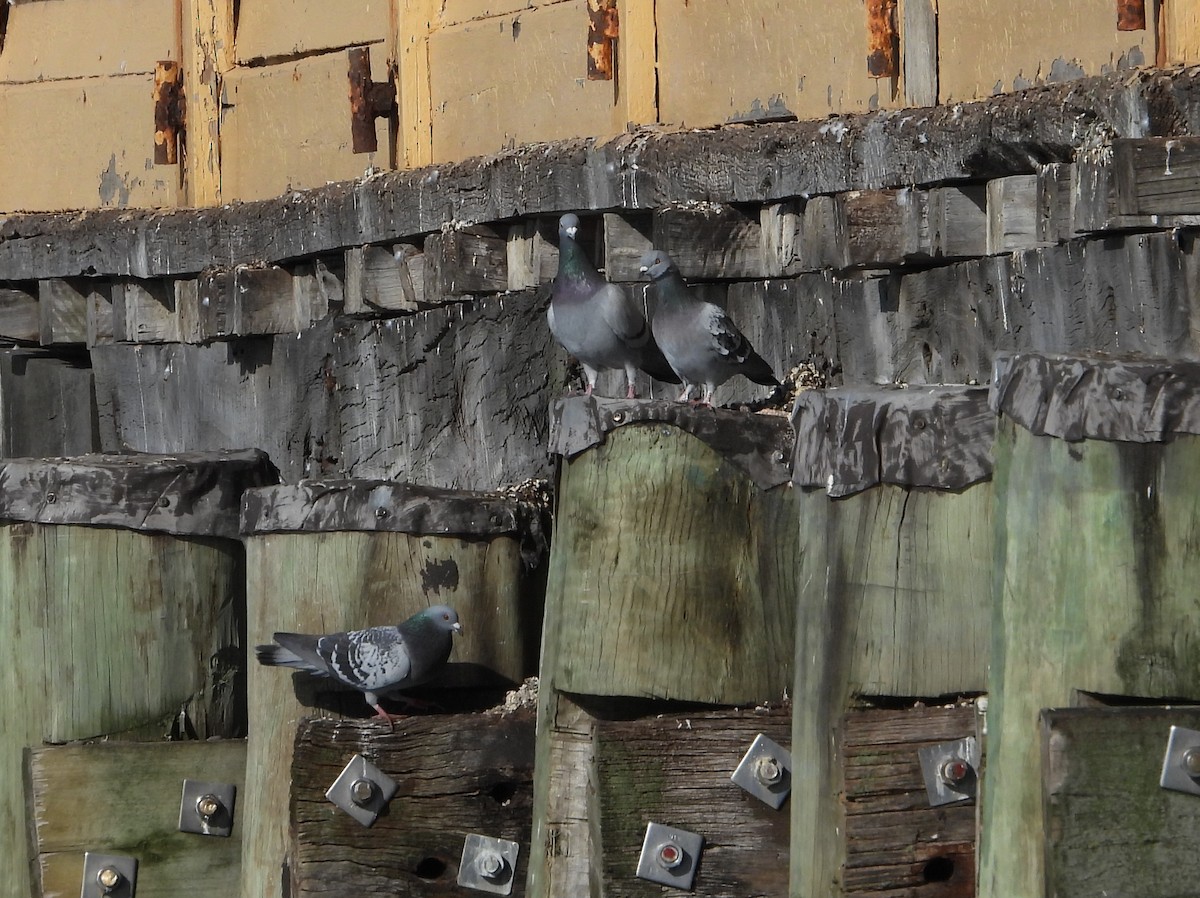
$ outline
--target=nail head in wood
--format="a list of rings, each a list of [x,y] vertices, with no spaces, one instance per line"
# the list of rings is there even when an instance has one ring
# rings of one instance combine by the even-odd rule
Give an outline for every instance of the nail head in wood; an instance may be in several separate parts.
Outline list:
[[[636,872],[638,878],[677,888],[688,890],[692,889],[704,841],[703,837],[696,833],[652,822],[648,824]]]
[[[232,833],[236,786],[228,783],[209,782],[186,779],[183,782],[178,829],[182,832],[217,837],[229,837]]]
[[[978,785],[977,771],[980,765],[981,755],[978,741],[974,736],[918,749],[918,756],[930,806],[935,807],[970,800],[975,797]]]
[[[328,799],[364,826],[370,827],[397,791],[397,784],[391,778],[361,755],[355,754],[325,794]]]
[[[519,843],[512,841],[476,834],[467,834],[465,841],[457,878],[458,886],[495,894],[507,895],[511,893],[515,877],[515,870],[520,848]]]
[[[747,792],[775,809],[780,808],[790,792],[791,757],[789,752],[764,734],[760,733],[755,738],[731,776],[731,780]]]

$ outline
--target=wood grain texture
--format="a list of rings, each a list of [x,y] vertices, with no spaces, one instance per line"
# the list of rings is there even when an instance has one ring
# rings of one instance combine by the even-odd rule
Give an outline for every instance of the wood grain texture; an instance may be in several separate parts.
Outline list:
[[[39,341],[43,346],[60,345],[81,345],[87,342],[87,312],[92,286],[85,281],[60,279],[48,279],[38,283],[38,303],[40,323]]]
[[[596,860],[601,893],[631,897],[663,895],[662,886],[634,877],[647,823],[656,822],[700,833],[705,839],[693,890],[696,895],[726,898],[785,894],[787,888],[788,808],[773,809],[747,794],[729,778],[757,734],[763,733],[786,748],[790,741],[790,720],[786,709],[765,713],[754,711],[726,711],[668,712],[630,721],[597,721],[595,729],[596,780],[599,839],[604,855]]]
[[[842,500],[830,500],[823,491],[797,490],[796,501],[806,537],[799,578],[792,748],[794,768],[792,807],[792,896],[823,896],[839,877],[846,848],[835,835],[845,810],[838,802],[844,760],[839,729],[853,696],[940,696],[983,691],[986,687],[991,636],[993,566],[992,485],[986,482],[956,493],[885,485]]]
[[[1040,895],[1045,872],[1041,849],[1046,833],[1039,783],[1028,775],[1039,763],[1037,716],[1040,709],[1070,704],[1076,689],[1111,695],[1159,698],[1200,696],[1198,649],[1186,635],[1198,610],[1194,582],[1200,572],[1189,546],[1200,521],[1200,505],[1190,484],[1200,478],[1200,438],[1185,435],[1163,445],[1091,441],[1072,442],[1034,435],[1002,418],[996,438],[996,520],[1000,571],[989,692],[989,774],[984,784],[980,879],[980,896]],[[1012,857],[1026,857],[1029,863],[1013,865]]]
[[[820,122],[776,123],[741,129],[629,135],[608,142],[568,140],[468,162],[385,174],[351,183],[332,184],[280,199],[173,214],[141,212],[119,220],[115,212],[86,216],[11,216],[0,225],[0,280],[23,280],[93,273],[103,275],[127,273],[142,277],[200,272],[208,266],[277,261],[426,234],[453,220],[479,222],[589,208],[638,210],[689,200],[755,203],[841,191],[990,178],[1033,171],[1036,163],[1069,161],[1092,134],[1109,127],[1117,136],[1144,137],[1143,122],[1200,133],[1200,74],[1187,69],[1101,77],[956,107],[936,107],[915,117],[879,113]],[[1096,117],[1092,128],[1080,130],[1074,110],[1083,107]]]
[[[487,229],[469,230],[449,229],[441,233],[430,235],[424,242],[425,272],[424,294],[427,302],[439,302],[449,298],[472,293],[497,293],[508,289],[507,242]]]
[[[297,732],[292,772],[291,821],[295,838],[297,889],[292,895],[351,896],[380,893],[413,896],[461,896],[465,890],[456,883],[465,836],[473,832],[520,843],[511,895],[524,896],[533,790],[534,723],[531,711],[508,714],[436,715],[400,720],[391,734],[373,724],[323,719],[304,719]],[[324,794],[355,751],[362,754],[398,783],[399,789],[375,823],[367,829],[330,803]]]
[[[519,683],[533,665],[539,611],[523,580],[519,544],[511,536],[484,540],[446,536],[418,536],[401,533],[317,533],[250,536],[246,540],[250,643],[268,643],[274,630],[320,633],[397,623],[430,604],[443,603],[457,608],[465,633],[456,638],[450,665],[442,681],[475,684],[500,678]],[[243,894],[276,895],[299,875],[287,825],[293,743],[299,721],[316,707],[360,718],[372,713],[358,692],[330,692],[302,676],[295,680],[288,670],[254,665],[250,671],[248,697],[250,718],[255,721],[248,743]],[[379,722],[362,724],[364,732],[387,732]]]
[[[1113,147],[1113,162],[1117,212],[1122,215],[1200,215],[1200,137],[1165,138],[1137,141],[1115,141]]]
[[[327,319],[299,334],[233,340],[221,345],[99,346],[93,351],[102,434],[106,445],[140,449],[154,445],[167,452],[225,446],[262,446],[288,482],[320,476],[410,480],[434,486],[489,489],[550,473],[545,451],[548,401],[561,390],[564,374],[555,370],[543,299],[530,292],[474,303],[462,303],[384,322]]]
[[[194,207],[218,206],[222,198],[220,145],[221,93],[223,76],[233,67],[234,43],[234,0],[182,0],[180,19],[182,30],[180,38],[185,87],[184,95],[186,128],[184,136],[185,154],[184,183],[188,205]]]
[[[345,250],[344,313],[349,314],[378,314],[384,311],[415,311],[425,303],[425,259],[423,253],[412,244],[403,244],[394,248],[371,245]]]
[[[73,456],[99,451],[99,434],[91,368],[81,360],[62,358],[54,354],[37,350],[10,349],[0,351],[0,458]]]
[[[233,806],[233,831],[229,837],[207,837],[178,831],[183,780],[229,783],[240,789],[244,778],[246,745],[242,739],[161,744],[112,742],[33,749],[30,756],[32,824],[36,830],[39,895],[73,895],[79,891],[85,851],[132,855],[138,858],[137,895],[153,898],[172,898],[202,882],[205,888],[227,893],[237,890],[240,874],[241,828],[239,824],[240,804]]]
[[[189,539],[115,529],[14,523],[0,528],[0,588],[9,599],[0,604],[0,627],[17,662],[0,668],[0,702],[6,723],[0,733],[0,854],[9,859],[28,857],[23,753],[32,746],[141,729],[149,739],[161,740],[183,712],[199,736],[242,734],[246,722],[240,679],[244,655],[244,576],[238,546],[230,541]],[[5,895],[27,895],[26,866],[14,863]]]
[[[760,491],[741,471],[697,439],[674,428],[659,425],[622,428],[608,435],[605,443],[578,456],[562,468],[548,592],[541,677],[553,688],[586,694],[665,698],[725,704],[779,700],[791,683],[792,634],[798,523],[789,490]]]
[[[6,287],[0,289],[0,336],[17,342],[28,343],[38,343],[40,336],[40,315],[36,295],[25,290]]]
[[[841,729],[844,787],[841,798],[845,811],[846,859],[839,884],[845,896],[873,896],[904,893],[932,898],[971,898],[974,894],[975,872],[976,808],[974,800],[931,809],[917,752],[924,747],[976,735],[976,712],[972,704],[849,712]]]
[[[668,253],[685,278],[708,279],[717,278],[724,279],[766,276],[767,270],[762,229],[758,219],[730,206],[703,205],[698,207],[667,207],[654,212],[652,238],[654,247]]]
[[[1190,795],[1159,788],[1159,779],[1170,726],[1200,729],[1200,714],[1195,707],[1052,708],[1041,713],[1041,763],[1045,820],[1046,893],[1052,896],[1078,894],[1137,894],[1152,898],[1186,893],[1200,874],[1200,866],[1188,834],[1195,830],[1200,808]]]

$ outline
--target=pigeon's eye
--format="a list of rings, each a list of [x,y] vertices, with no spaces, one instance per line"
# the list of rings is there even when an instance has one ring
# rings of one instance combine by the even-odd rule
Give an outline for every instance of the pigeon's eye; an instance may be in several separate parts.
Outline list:
[[[443,619],[448,621],[450,618],[449,619],[449,614],[445,613],[443,615]]]

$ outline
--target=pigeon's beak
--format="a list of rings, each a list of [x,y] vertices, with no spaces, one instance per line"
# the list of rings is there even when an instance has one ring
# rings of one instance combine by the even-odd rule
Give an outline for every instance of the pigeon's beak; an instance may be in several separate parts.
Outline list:
[[[463,630],[461,623],[455,622],[450,628],[455,632],[461,634]]]
[[[648,268],[648,267],[643,265],[639,267],[639,272],[642,274],[647,274],[649,269]]]
[[[577,233],[577,227],[569,227],[565,229],[568,236],[574,239]]]

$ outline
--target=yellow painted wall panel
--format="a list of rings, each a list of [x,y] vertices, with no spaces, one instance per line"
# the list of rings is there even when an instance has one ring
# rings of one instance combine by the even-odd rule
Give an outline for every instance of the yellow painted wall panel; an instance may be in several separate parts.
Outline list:
[[[1165,62],[1169,65],[1182,64],[1191,65],[1200,64],[1200,4],[1193,0],[1168,0],[1164,6],[1160,7],[1165,18]]]
[[[816,5],[777,0],[657,0],[660,118],[663,123],[695,127],[789,113],[801,118],[819,118],[834,112],[860,112],[897,106],[895,79],[868,77],[866,13],[863,0],[832,0]]]
[[[107,207],[174,207],[178,202],[179,167],[153,164],[153,78],[152,74],[0,86],[0,212],[73,210]]]
[[[588,19],[584,0],[576,0],[444,29],[432,34],[429,45],[432,104],[433,160],[448,161],[495,152],[508,145],[581,136],[611,136],[624,130],[626,118],[617,103],[617,82],[586,81]]]
[[[240,0],[235,44],[236,58],[239,63],[257,59],[288,56],[334,48],[384,41],[391,26],[390,0]]]
[[[941,102],[965,101],[1033,86],[1155,63],[1154,3],[1146,3],[1147,27],[1146,31],[1118,32],[1115,0],[1010,0],[1004,3],[980,3],[976,0],[938,0],[939,84]]]
[[[478,19],[491,18],[538,7],[543,7],[555,2],[565,2],[563,0],[513,0],[443,0],[438,23],[443,26],[459,24]]]
[[[376,153],[353,154],[352,149],[346,51],[339,51],[278,65],[236,69],[227,74],[224,99],[226,107],[221,127],[222,197],[224,201],[271,198],[291,190],[323,186],[326,182],[359,178],[370,166],[386,167],[388,158],[388,126],[384,118],[375,122],[379,149]],[[387,72],[383,53],[372,53],[373,78],[381,81]]]
[[[17,82],[103,75],[153,72],[157,60],[178,60],[180,39],[177,32],[175,4],[164,0],[54,0],[50,2],[21,3],[11,6],[0,62],[0,82]]]

